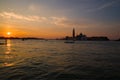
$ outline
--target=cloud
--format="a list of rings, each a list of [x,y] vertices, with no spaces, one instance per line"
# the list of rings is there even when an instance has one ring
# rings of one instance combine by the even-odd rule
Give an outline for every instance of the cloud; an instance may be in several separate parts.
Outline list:
[[[27,8],[32,11],[37,11],[38,10],[36,5],[32,4]]]
[[[15,12],[2,12],[1,14],[0,12],[0,16],[4,18],[10,19],[14,18],[12,19],[17,19],[21,20],[30,21],[42,22],[46,20],[46,17],[32,16],[26,16],[14,13]]]
[[[32,16],[30,15],[24,16],[26,15],[17,14],[14,12],[2,12],[1,14],[0,12],[0,17],[9,19],[13,20],[11,19],[17,20],[28,21],[32,22],[30,21],[35,22],[39,22],[47,24],[52,24],[53,25],[66,27],[76,25],[74,24],[78,24],[78,22],[73,21],[65,17],[44,17],[33,15]]]
[[[116,3],[120,1],[118,0],[113,0],[113,1],[106,3],[96,8],[91,9],[87,10],[89,12],[101,10],[112,6]]]
[[[113,5],[117,2],[119,1],[117,1],[114,1],[104,4],[96,9],[100,10],[108,7],[114,6]]]
[[[50,17],[51,21],[52,19],[51,24],[59,25],[64,26],[65,26],[65,22],[67,21],[67,18],[63,17]]]
[[[64,17],[51,17],[51,24],[52,24],[63,27],[81,27],[85,28],[88,27],[89,24],[93,23],[91,20],[82,18],[78,20],[74,20]]]
[[[26,21],[32,22],[31,21],[33,22],[42,23],[49,25],[49,24],[52,25],[56,26],[57,27],[74,27],[87,28],[97,26],[99,26],[99,23],[92,20],[91,19],[81,18],[78,20],[74,20],[70,18],[64,17],[58,17],[56,16],[52,17],[48,17],[34,16],[33,15],[31,16],[28,15],[26,16],[14,13],[15,12],[2,12],[1,14],[0,12],[0,17],[7,18],[8,19],[12,19]]]

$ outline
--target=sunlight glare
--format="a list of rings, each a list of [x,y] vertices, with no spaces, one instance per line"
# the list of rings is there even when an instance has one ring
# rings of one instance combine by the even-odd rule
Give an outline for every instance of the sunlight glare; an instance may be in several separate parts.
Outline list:
[[[7,32],[7,35],[10,35],[11,33],[12,32]]]

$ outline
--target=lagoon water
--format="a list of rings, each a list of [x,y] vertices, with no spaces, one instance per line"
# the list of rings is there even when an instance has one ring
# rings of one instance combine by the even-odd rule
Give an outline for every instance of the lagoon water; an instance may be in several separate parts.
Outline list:
[[[7,45],[0,45],[0,80],[111,80],[120,80],[120,42],[110,41],[100,41],[102,42],[96,41],[79,41],[73,44],[67,44],[63,42],[65,41],[54,40],[50,40],[46,41],[42,40],[27,40],[23,41],[19,40],[9,40]]]

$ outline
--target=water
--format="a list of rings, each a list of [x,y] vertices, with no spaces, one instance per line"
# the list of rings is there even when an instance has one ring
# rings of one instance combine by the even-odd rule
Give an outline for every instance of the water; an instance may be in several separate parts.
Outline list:
[[[73,44],[67,44],[63,41],[47,40],[49,41],[39,40],[27,40],[23,41],[19,40],[9,40],[7,45],[0,45],[0,80],[110,80],[108,79],[115,80],[120,80],[120,42],[109,41],[107,42],[84,41],[77,42]]]

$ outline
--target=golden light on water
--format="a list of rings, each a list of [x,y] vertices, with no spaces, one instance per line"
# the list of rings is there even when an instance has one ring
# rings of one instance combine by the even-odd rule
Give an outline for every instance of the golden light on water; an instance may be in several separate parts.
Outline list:
[[[7,43],[6,50],[4,59],[6,60],[4,62],[3,65],[5,67],[15,66],[13,65],[16,63],[10,62],[13,58],[13,56],[11,54],[11,42],[9,38],[7,41]],[[9,34],[10,36],[10,33],[6,33]]]
[[[6,67],[9,67],[14,65],[14,63],[4,63],[5,68]]]

